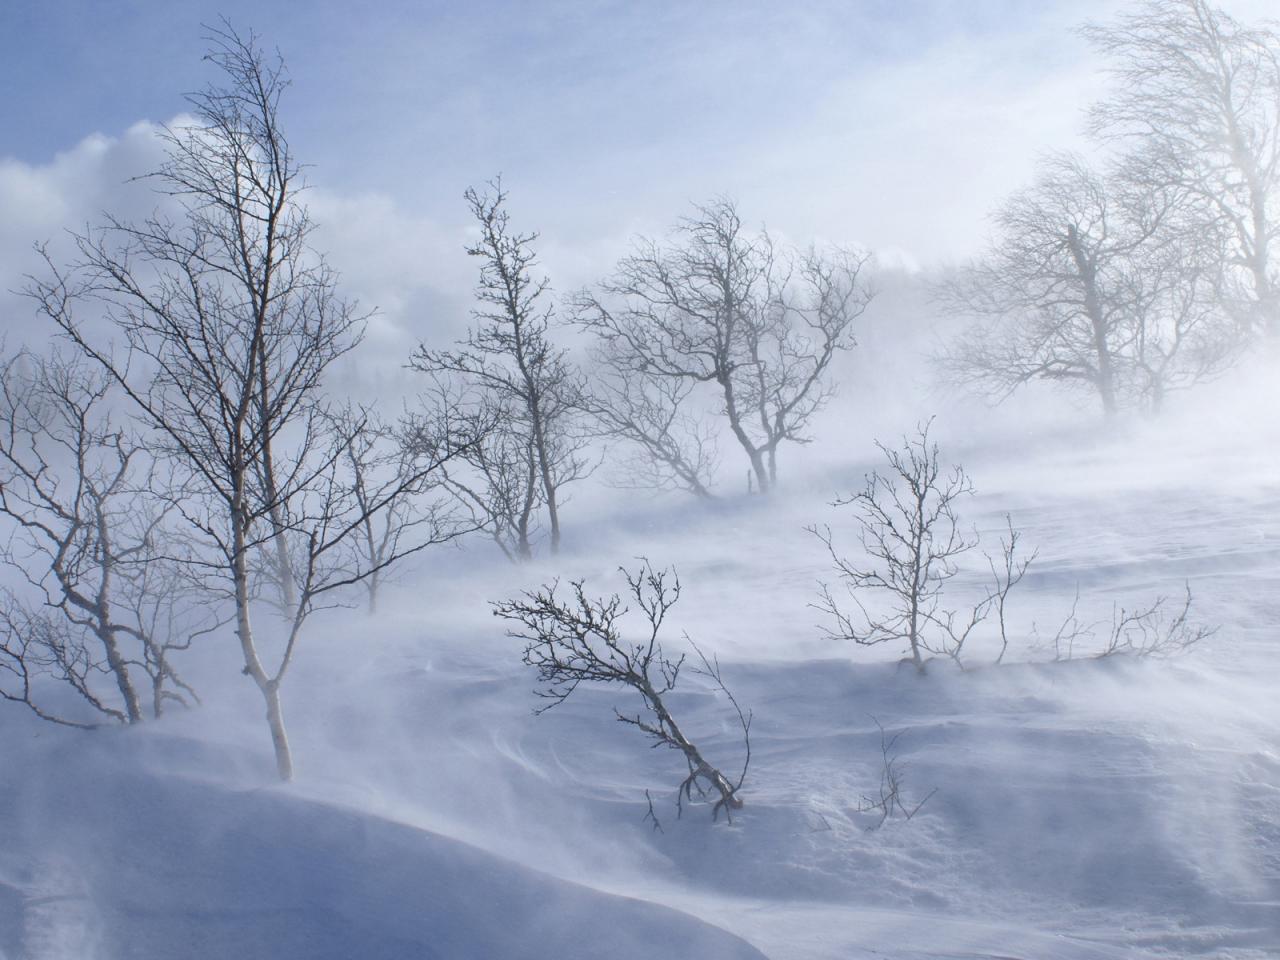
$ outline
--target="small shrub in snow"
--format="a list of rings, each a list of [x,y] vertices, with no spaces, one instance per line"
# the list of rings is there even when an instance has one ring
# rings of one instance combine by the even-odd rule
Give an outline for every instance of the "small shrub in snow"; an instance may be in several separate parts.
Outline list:
[[[987,555],[994,582],[980,601],[964,611],[943,605],[944,587],[958,572],[957,560],[979,545],[977,535],[962,532],[955,510],[958,500],[974,493],[971,480],[959,464],[946,471],[941,464],[938,447],[928,438],[929,422],[897,449],[876,443],[888,460],[888,471],[868,474],[863,491],[834,501],[833,506],[853,506],[868,564],[858,565],[838,552],[830,526],[808,528],[826,545],[857,612],[856,616],[841,606],[825,583],[817,606],[834,620],[829,635],[867,645],[904,640],[916,669],[924,673],[926,654],[945,655],[959,663],[965,643],[977,626],[994,614],[1001,638],[1001,659],[1007,646],[1005,611],[1008,592],[1020,581],[1035,556],[1018,559],[1019,534],[1008,520],[1008,538],[1002,539],[1000,560]],[[863,603],[862,594],[870,591],[886,596],[885,610],[873,612]]]
[[[859,803],[858,812],[879,813],[879,820],[868,829],[875,830],[882,826],[886,820],[895,815],[900,815],[906,820],[911,820],[938,790],[933,789],[918,802],[910,806],[904,799],[903,792],[905,781],[905,765],[900,763],[895,752],[896,745],[904,730],[889,736],[878,719],[873,715],[872,719],[880,733],[880,746],[882,757],[882,764],[878,796],[874,798],[864,795]]]
[[[1145,658],[1162,658],[1176,655],[1215,633],[1217,629],[1194,624],[1189,620],[1193,597],[1188,583],[1181,603],[1160,595],[1147,606],[1133,609],[1113,604],[1111,620],[1086,625],[1078,619],[1079,593],[1075,599],[1070,612],[1051,640],[1055,661],[1077,659],[1076,647],[1083,641],[1087,644],[1102,632],[1102,647],[1087,655],[1091,660],[1123,655]]]
[[[727,696],[741,726],[745,753],[743,767],[735,782],[709,763],[683,731],[667,705],[665,696],[675,689],[686,656],[668,657],[658,639],[666,615],[680,597],[680,583],[673,571],[657,571],[646,561],[635,573],[624,570],[629,596],[646,619],[646,627],[639,639],[624,639],[619,624],[629,610],[617,593],[606,599],[589,599],[580,580],[571,582],[568,598],[558,594],[558,582],[494,606],[494,615],[518,624],[508,635],[526,641],[523,662],[536,668],[542,687],[536,692],[550,701],[539,713],[564,701],[582,683],[621,684],[639,695],[643,708],[632,715],[615,708],[616,719],[639,729],[655,742],[681,752],[687,764],[688,776],[681,782],[676,800],[681,808],[684,800],[717,796],[712,810],[714,819],[723,807],[727,815],[743,806],[740,792],[750,761],[750,713],[744,712],[722,680],[718,662],[691,643],[702,666],[694,668]]]

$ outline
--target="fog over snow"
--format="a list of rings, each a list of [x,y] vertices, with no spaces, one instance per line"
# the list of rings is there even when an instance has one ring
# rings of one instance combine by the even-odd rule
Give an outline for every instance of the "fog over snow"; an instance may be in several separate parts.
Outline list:
[[[258,4],[11,2],[0,21],[0,513],[0,960],[715,957],[1063,960],[1280,957],[1280,28],[1268,0],[699,3]],[[1175,66],[1206,35],[1230,58],[1230,109],[1205,108]],[[1160,16],[1170,44],[1141,78],[1110,73]],[[226,64],[262,68],[263,88],[239,83]],[[259,103],[280,57],[289,83]],[[284,137],[262,137],[261,104]]]

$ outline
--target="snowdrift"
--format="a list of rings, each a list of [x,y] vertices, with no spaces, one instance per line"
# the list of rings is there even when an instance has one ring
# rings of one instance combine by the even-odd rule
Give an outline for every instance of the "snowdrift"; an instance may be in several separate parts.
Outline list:
[[[321,960],[436,958],[650,957],[655,950],[674,957],[689,949],[701,957],[747,960],[764,956],[732,935],[668,908],[598,892],[494,856],[456,840],[361,812],[308,800],[282,788],[238,789],[146,771],[124,736],[91,745],[82,736],[66,740],[40,759],[46,765],[38,777],[14,777],[25,765],[12,766],[4,800],[7,825],[0,902],[0,956],[33,960],[112,958],[315,958]]]

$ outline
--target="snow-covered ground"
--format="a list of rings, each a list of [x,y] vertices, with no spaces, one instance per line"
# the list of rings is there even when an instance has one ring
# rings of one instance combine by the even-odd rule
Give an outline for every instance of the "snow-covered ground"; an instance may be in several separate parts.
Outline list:
[[[480,543],[440,551],[403,577],[376,618],[344,612],[314,632],[284,692],[300,775],[294,785],[276,786],[257,694],[236,672],[230,645],[205,652],[205,708],[139,730],[84,734],[45,726],[12,708],[0,712],[0,957],[10,960],[153,958],[775,958],[1009,958],[1280,957],[1280,429],[1253,422],[1150,427],[1088,443],[1073,435],[1014,445],[977,440],[959,451],[979,490],[964,516],[994,538],[1008,512],[1040,555],[1010,602],[1014,641],[999,667],[989,638],[975,645],[964,672],[939,661],[924,677],[898,662],[903,650],[853,647],[824,637],[813,603],[818,580],[831,577],[824,551],[804,525],[824,521],[853,549],[851,518],[826,504],[876,465],[866,444],[850,444],[848,459],[809,465],[774,503],[733,498],[708,506],[624,495],[625,508],[584,497],[564,556],[517,569]],[[618,564],[676,564],[685,589],[666,641],[680,651],[683,630],[721,661],[725,681],[755,716],[745,806],[728,824],[696,805],[677,820],[674,799],[683,764],[611,718],[626,693],[583,688],[560,707],[534,717],[533,677],[488,605],[557,576],[586,579],[592,594],[618,589]],[[1052,661],[1045,644],[1079,591],[1082,620],[1183,590],[1192,587],[1195,619],[1220,629],[1181,658]],[[690,674],[671,704],[711,760],[735,771],[742,758],[731,711],[712,687]],[[910,821],[860,811],[860,798],[879,789],[880,722],[896,741],[908,803],[933,795]],[[648,790],[663,831],[645,821]]]

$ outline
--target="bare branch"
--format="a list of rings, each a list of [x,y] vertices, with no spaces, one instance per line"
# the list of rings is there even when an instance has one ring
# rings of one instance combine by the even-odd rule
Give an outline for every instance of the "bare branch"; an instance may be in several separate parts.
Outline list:
[[[879,812],[880,818],[867,830],[878,830],[891,816],[900,815],[907,821],[913,818],[920,810],[938,791],[935,787],[916,804],[909,806],[903,797],[902,791],[905,781],[904,765],[899,763],[894,749],[899,739],[906,731],[900,731],[890,737],[876,716],[870,716],[879,731],[880,749],[882,759],[878,797],[872,798],[864,795],[858,807],[858,812]]]
[[[808,442],[807,427],[833,391],[825,375],[835,354],[854,346],[853,325],[873,296],[862,274],[869,257],[840,250],[825,254],[779,250],[765,231],[753,236],[744,229],[734,202],[721,198],[695,208],[692,215],[681,220],[669,245],[641,239],[597,293],[583,292],[577,298],[574,321],[596,337],[593,359],[602,374],[591,405],[604,430],[633,445],[656,466],[649,477],[662,485],[676,484],[704,496],[709,465],[706,436],[688,409],[695,392],[711,391],[732,435],[748,457],[760,492],[766,492],[776,483],[776,453],[782,442]]]
[[[848,612],[827,584],[820,585],[819,600],[811,605],[828,616],[827,635],[867,646],[891,641],[904,643],[918,672],[925,671],[926,654],[945,655],[963,667],[962,654],[971,635],[994,611],[997,615],[1003,654],[1007,643],[1005,612],[1008,593],[1022,577],[1034,556],[1020,562],[1015,556],[1019,537],[1009,520],[1009,540],[1002,543],[1003,572],[989,558],[994,584],[983,598],[963,612],[943,605],[943,593],[949,581],[959,572],[958,561],[978,544],[977,535],[962,532],[956,512],[957,502],[973,493],[972,482],[960,465],[944,471],[937,444],[929,440],[930,420],[897,449],[878,444],[888,463],[887,473],[871,472],[862,491],[835,501],[832,506],[853,506],[862,546],[872,563],[864,567],[847,560],[837,549],[829,526],[807,528],[823,542],[857,614]],[[863,593],[884,596],[888,610],[873,613],[863,602]]]
[[[518,234],[511,228],[501,179],[494,179],[487,194],[469,188],[464,196],[480,228],[480,239],[466,251],[482,261],[476,295],[481,307],[472,312],[476,325],[454,351],[432,350],[421,344],[409,364],[436,379],[435,399],[443,401],[426,416],[460,431],[486,425],[486,437],[467,457],[474,478],[455,481],[454,492],[480,512],[509,557],[529,559],[536,511],[546,508],[552,554],[560,549],[563,488],[589,475],[595,466],[584,453],[589,439],[577,424],[584,392],[581,376],[549,338],[555,310],[544,298],[550,281],[534,277],[536,234]],[[470,393],[470,403],[458,398]]]
[[[639,695],[643,709],[633,714],[614,709],[616,720],[638,728],[658,746],[666,746],[681,753],[689,770],[677,793],[678,810],[684,801],[714,793],[713,820],[722,808],[729,816],[744,804],[739,794],[750,762],[750,713],[744,711],[722,681],[718,661],[707,659],[695,645],[705,675],[727,696],[741,724],[746,759],[736,784],[708,762],[698,747],[684,734],[664,699],[676,687],[684,657],[672,658],[665,654],[658,636],[669,612],[680,597],[680,583],[673,570],[655,570],[646,560],[635,572],[623,571],[630,599],[646,624],[636,639],[625,639],[619,624],[628,611],[620,595],[595,600],[586,596],[583,581],[571,581],[569,598],[559,596],[556,582],[518,599],[494,604],[494,615],[519,625],[507,634],[525,642],[523,661],[536,669],[541,687],[535,692],[550,701],[539,713],[564,702],[583,682],[621,685]]]

